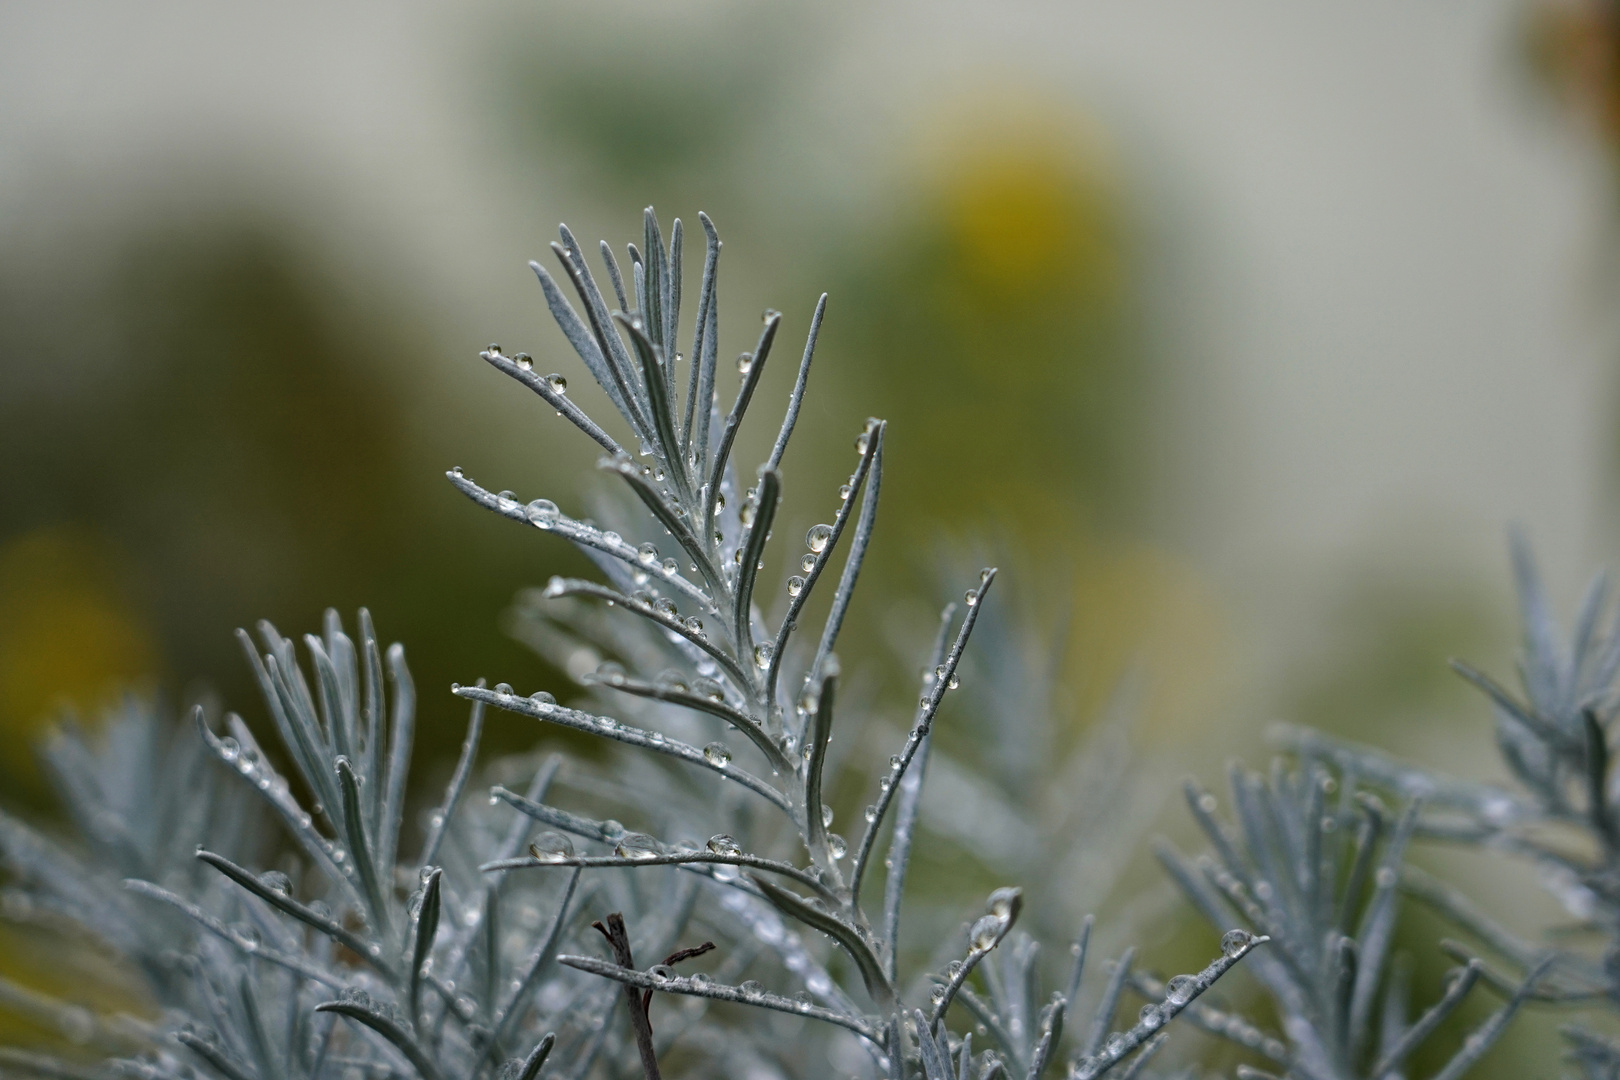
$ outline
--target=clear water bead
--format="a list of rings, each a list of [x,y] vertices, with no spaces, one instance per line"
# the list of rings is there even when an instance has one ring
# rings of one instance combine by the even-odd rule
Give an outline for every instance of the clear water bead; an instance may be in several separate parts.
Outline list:
[[[828,850],[833,859],[840,860],[847,855],[847,842],[839,834],[829,834],[827,838]]]
[[[547,831],[540,834],[529,846],[530,855],[544,862],[562,862],[574,856],[575,850],[571,839],[561,832]]]
[[[709,764],[721,768],[728,766],[732,759],[732,753],[728,747],[719,742],[712,742],[703,747],[703,754],[705,759]]]
[[[675,603],[670,599],[666,597],[659,597],[653,604],[654,610],[659,614],[667,618],[674,619],[677,615],[677,609]]]
[[[821,811],[821,815],[823,827],[830,827],[834,819],[834,812],[831,806],[823,804]]]
[[[653,837],[641,833],[632,832],[624,834],[615,847],[615,852],[619,857],[640,860],[654,859],[661,853],[661,846]]]
[[[521,370],[526,372],[532,370],[533,365],[532,360],[529,354],[520,352],[516,355],[515,360],[516,366]]]
[[[750,353],[744,352],[738,356],[736,364],[739,374],[746,375],[751,371],[754,358]]]
[[[805,574],[809,574],[814,570],[817,561],[815,555],[807,553],[801,560],[801,568]]]
[[[536,499],[527,504],[525,513],[528,520],[537,525],[543,525],[555,521],[560,515],[560,511],[554,502],[546,499]]]
[[[847,501],[852,493],[852,486],[848,484],[840,485],[838,492],[840,501]]]
[[[284,896],[289,896],[292,891],[292,882],[288,875],[280,871],[269,871],[259,876],[260,884],[272,891]]]
[[[990,895],[987,902],[987,909],[989,913],[1000,919],[1011,920],[1021,903],[1022,891],[1016,887],[1007,887],[994,890]]]
[[[832,535],[832,530],[830,526],[825,524],[817,524],[808,531],[806,537],[806,544],[812,553],[819,553],[825,550]]]
[[[863,818],[868,823],[875,823],[877,819],[877,807],[874,805],[867,805],[863,812]]]
[[[638,561],[645,565],[652,565],[659,562],[659,551],[651,542],[641,544],[637,550]]]
[[[740,855],[743,849],[734,838],[728,834],[718,834],[711,837],[707,842],[706,846],[711,853],[730,856]]]
[[[787,592],[790,597],[797,597],[802,593],[805,583],[805,578],[796,575],[788,577],[787,584]]]
[[[746,980],[738,986],[740,990],[745,997],[756,998],[762,996],[764,992],[762,984],[755,980]]]
[[[1242,954],[1252,941],[1252,935],[1247,931],[1240,929],[1233,929],[1225,933],[1221,940],[1221,948],[1224,955],[1230,958],[1234,958]]]
[[[714,679],[704,677],[700,677],[693,680],[692,687],[693,692],[712,701],[721,701],[724,697],[724,691],[722,685]]]
[[[497,694],[508,695],[512,695],[512,687],[508,684],[503,682],[498,684],[493,688]]]
[[[1192,999],[1196,987],[1197,981],[1193,975],[1181,974],[1171,978],[1166,985],[1166,1000],[1175,1005],[1184,1005]]]
[[[992,915],[985,915],[976,920],[970,931],[969,938],[970,947],[977,952],[987,952],[996,945],[1000,938],[1005,924],[1004,920]]]
[[[567,381],[561,374],[550,374],[546,379],[548,386],[554,393],[561,394],[565,394],[567,390]]]
[[[602,533],[602,541],[610,547],[617,547],[623,543],[622,537],[616,532],[610,530]]]
[[[546,705],[554,705],[556,702],[555,696],[544,690],[534,692],[529,696],[531,701],[537,704]]]
[[[624,667],[619,663],[612,661],[605,661],[598,666],[595,673],[597,678],[613,686],[623,685],[626,675]]]
[[[1156,1004],[1147,1004],[1139,1011],[1139,1023],[1150,1030],[1156,1029],[1163,1024],[1164,1018],[1161,1010]]]
[[[972,607],[977,604],[979,596],[977,590],[968,590],[964,596],[964,602],[968,607]]]
[[[774,647],[768,643],[759,643],[754,650],[754,658],[756,666],[763,671],[769,669],[774,655]]]

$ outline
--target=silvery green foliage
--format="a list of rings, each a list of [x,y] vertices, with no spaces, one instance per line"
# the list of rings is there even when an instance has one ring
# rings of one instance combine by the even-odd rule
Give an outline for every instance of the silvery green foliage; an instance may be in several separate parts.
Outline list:
[[[1275,1074],[1306,1080],[1376,1080],[1404,1074],[1406,1060],[1471,991],[1484,969],[1476,959],[1450,974],[1444,996],[1414,1019],[1408,1013],[1407,971],[1391,952],[1399,904],[1402,862],[1419,815],[1416,803],[1394,815],[1369,793],[1358,791],[1354,773],[1335,778],[1321,761],[1305,756],[1294,769],[1277,760],[1269,778],[1234,764],[1230,774],[1235,827],[1216,816],[1217,799],[1190,781],[1187,800],[1213,851],[1190,860],[1164,844],[1159,856],[1194,904],[1216,927],[1241,920],[1273,942],[1249,964],[1271,996],[1283,1025],[1283,1038],[1273,1037],[1229,1014],[1195,1006],[1192,1021],[1275,1063]],[[1436,1076],[1437,1080],[1457,1080],[1482,1057],[1526,999],[1547,965],[1541,964],[1510,994],[1508,1001],[1474,1031]],[[1261,1079],[1274,1073],[1248,1067],[1245,1075]],[[1157,993],[1156,983],[1143,981],[1142,989]]]
[[[786,581],[761,593],[760,577],[782,494],[781,465],[805,392],[826,297],[818,304],[785,415],[767,458],[744,491],[731,451],[776,339],[780,316],[767,311],[755,346],[736,361],[742,382],[728,409],[720,399],[716,279],[721,244],[706,215],[704,264],[688,361],[679,351],[683,226],[676,220],[668,247],[649,208],[642,249],[630,248],[631,289],[606,243],[600,249],[619,309],[610,312],[580,245],[565,226],[554,252],[580,303],[577,310],[543,266],[532,264],[558,326],[629,428],[631,451],[568,398],[563,376],[537,374],[528,355],[490,346],[482,358],[535,393],[606,451],[600,465],[622,479],[653,520],[607,527],[563,513],[553,501],[489,492],[455,469],[449,479],[477,503],[511,520],[570,540],[597,564],[607,583],[554,578],[519,624],[537,627],[560,621],[571,637],[563,666],[624,705],[613,715],[559,703],[545,690],[524,697],[505,686],[456,688],[464,698],[646,752],[710,778],[715,823],[738,821],[723,788],[738,797],[748,829],[700,837],[637,832],[497,789],[495,795],[552,828],[525,857],[494,862],[489,868],[556,874],[563,868],[679,867],[705,887],[704,899],[757,926],[765,915],[817,932],[840,950],[841,963],[803,965],[784,955],[786,992],[627,963],[620,944],[612,960],[565,954],[561,963],[624,984],[646,1075],[657,1075],[656,1046],[636,994],[671,994],[730,1002],[817,1020],[848,1032],[869,1057],[868,1071],[891,1077],[1041,1076],[1060,1053],[1064,1016],[1079,976],[1042,1011],[1030,996],[1033,950],[999,978],[983,962],[1005,941],[1023,903],[1018,889],[998,889],[966,934],[962,958],[917,984],[937,987],[921,1002],[901,978],[896,952],[906,873],[934,721],[946,693],[957,688],[962,657],[996,574],[986,569],[966,592],[961,613],[947,607],[923,674],[916,711],[860,822],[840,835],[824,797],[837,763],[828,756],[841,670],[834,650],[875,524],[886,430],[882,421],[869,420],[857,438],[854,471],[839,490],[831,522],[812,527]],[[1166,1023],[1259,941],[1240,931],[1225,954],[1192,982],[1185,998],[1169,995],[1126,1031],[1110,1032],[1122,982],[1072,1043],[1070,1073],[1093,1078],[1128,1060],[1133,1071]],[[960,996],[998,1045],[979,1060],[946,1024],[948,1008]],[[847,536],[847,551],[818,634],[801,637],[798,624]],[[886,853],[881,910],[868,911],[862,896],[882,844]],[[973,995],[966,982],[981,966],[991,990],[987,1001]],[[568,603],[556,616],[534,611],[554,600]],[[579,600],[620,609],[609,620]],[[780,615],[768,621],[760,606],[773,601]]]
[[[1604,575],[1596,575],[1587,590],[1566,644],[1523,537],[1513,536],[1512,557],[1524,628],[1518,695],[1470,665],[1454,661],[1456,670],[1490,699],[1498,748],[1519,789],[1468,782],[1404,763],[1376,751],[1305,730],[1282,729],[1280,740],[1300,752],[1315,755],[1424,805],[1415,827],[1416,837],[1481,846],[1534,864],[1539,880],[1602,945],[1599,955],[1525,941],[1498,923],[1493,915],[1457,890],[1413,867],[1403,871],[1401,888],[1449,917],[1492,953],[1526,972],[1546,965],[1548,974],[1529,994],[1541,1001],[1620,1003],[1620,776],[1613,768],[1615,719],[1620,709],[1620,610],[1606,615],[1610,594]],[[1571,1031],[1572,1057],[1588,1076],[1613,1076],[1614,1058],[1603,1039]],[[1462,960],[1469,956],[1461,945],[1446,946]]]
[[[261,826],[249,796],[212,767],[190,730],[166,738],[169,728],[148,705],[130,697],[104,718],[99,748],[91,746],[71,721],[59,728],[43,747],[42,760],[78,835],[72,839],[57,839],[0,812],[0,864],[8,875],[0,906],[8,922],[49,938],[64,968],[94,982],[118,978],[98,957],[113,955],[162,1002],[196,1002],[189,960],[175,945],[185,917],[159,912],[120,886],[124,877],[137,876],[194,896],[218,889],[213,872],[192,857],[203,843],[236,856],[253,848]],[[94,1055],[118,1056],[152,1048],[161,1039],[161,1029],[126,1014],[107,1015],[0,978],[0,1007],[30,1018]],[[5,1050],[0,1065],[26,1072],[65,1064]]]
[[[196,727],[162,756],[155,753],[158,726],[151,715],[130,711],[109,726],[107,747],[97,755],[73,734],[58,737],[47,753],[88,852],[48,847],[38,835],[7,819],[4,852],[23,899],[6,905],[67,916],[137,972],[165,1015],[157,1026],[82,1019],[83,1040],[110,1059],[93,1072],[162,1080],[208,1075],[231,1080],[310,1080],[415,1074],[426,1080],[534,1073],[552,1051],[583,1072],[604,1045],[606,1019],[596,986],[551,962],[570,916],[577,877],[551,883],[486,874],[479,864],[520,851],[529,831],[526,817],[461,801],[482,731],[482,707],[474,706],[461,759],[445,795],[428,817],[418,859],[399,858],[416,699],[400,646],[381,652],[364,611],[358,646],[329,611],[323,636],[305,637],[314,690],[289,641],[262,624],[263,653],[242,633],[281,746],[313,804],[306,810],[241,717],[228,715],[221,736],[197,708]],[[239,862],[270,846],[276,820],[292,848],[276,869],[258,872]],[[55,1074],[71,1066],[36,1055],[4,1062],[21,1071]],[[527,797],[540,798],[557,770],[551,761],[527,785]]]
[[[1020,882],[1030,903],[1024,927],[1048,940],[1059,940],[1108,898],[1162,806],[1170,770],[1164,762],[1138,754],[1131,744],[1142,680],[1140,671],[1128,670],[1100,715],[1085,718],[1084,731],[1064,702],[1059,678],[1069,649],[1066,610],[1042,619],[1029,592],[1001,589],[999,601],[980,615],[971,650],[964,656],[949,740],[931,741],[926,766],[934,781],[922,789],[918,823],[927,833],[947,841],[1004,878]],[[925,909],[912,915],[910,932],[927,941],[936,940],[926,922],[952,922],[955,914]],[[1034,577],[1046,593],[1059,593],[1042,577]],[[1131,933],[1115,923],[1114,934]]]

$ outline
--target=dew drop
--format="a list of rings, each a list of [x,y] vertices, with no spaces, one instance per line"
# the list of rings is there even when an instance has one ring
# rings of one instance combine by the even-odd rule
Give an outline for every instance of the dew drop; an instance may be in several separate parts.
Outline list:
[[[867,453],[870,441],[870,435],[864,432],[855,439],[855,446],[857,453],[863,456]]]
[[[1139,1023],[1150,1030],[1156,1029],[1163,1024],[1164,1018],[1161,1010],[1156,1004],[1148,1004],[1143,1006],[1139,1013]]]
[[[847,843],[842,836],[835,834],[829,834],[827,838],[828,852],[834,860],[841,860],[847,855]]]
[[[815,568],[817,561],[815,555],[807,553],[801,560],[801,568],[805,574],[811,573]]]
[[[487,346],[486,351],[490,353],[499,355],[502,351],[500,345],[492,342]]]
[[[497,694],[508,695],[512,695],[512,687],[508,684],[503,682],[498,684],[493,688]]]
[[[823,804],[821,811],[821,815],[823,827],[830,827],[834,819],[834,811],[830,805]]]
[[[662,561],[661,566],[666,575],[675,575],[678,571],[678,565],[675,559],[671,558],[666,558]]]
[[[1110,1057],[1117,1057],[1125,1052],[1127,1045],[1127,1040],[1122,1033],[1116,1032],[1110,1035],[1106,1044],[1106,1050]]]
[[[272,891],[284,896],[290,896],[292,889],[292,883],[288,875],[280,871],[269,871],[259,876],[259,883]]]
[[[602,534],[602,539],[605,544],[610,547],[617,547],[623,542],[621,536],[617,532],[611,531],[607,531]]]
[[[832,534],[831,526],[824,524],[817,524],[808,531],[806,537],[806,544],[812,553],[819,553],[825,550]]]
[[[704,677],[700,677],[693,680],[692,687],[693,692],[712,701],[720,701],[724,699],[724,691],[722,685],[716,680]]]
[[[732,759],[732,753],[728,747],[719,742],[711,742],[702,749],[705,759],[709,764],[721,768],[728,766]]]
[[[1216,797],[1211,793],[1205,792],[1198,797],[1198,806],[1200,810],[1207,814],[1212,813],[1216,810],[1218,803]]]
[[[561,394],[565,394],[567,390],[567,381],[561,374],[552,374],[547,377],[547,384],[554,393]]]
[[[1022,896],[1022,890],[1016,887],[994,889],[987,901],[987,909],[989,913],[1002,920],[1010,920],[1019,906]]]
[[[752,998],[757,998],[763,995],[763,986],[757,980],[746,980],[738,986],[740,990],[745,997]]]
[[[728,834],[716,834],[709,839],[706,846],[711,853],[730,856],[740,855],[743,849],[734,838]]]
[[[597,678],[613,686],[619,686],[624,684],[626,675],[623,666],[613,661],[605,661],[597,667],[595,674]]]
[[[550,692],[543,691],[537,691],[530,695],[530,700],[537,704],[546,705],[554,705],[556,701],[555,697]]]
[[[976,920],[970,931],[969,939],[971,948],[975,951],[986,952],[993,948],[999,940],[1005,925],[1005,920],[993,915],[985,915]]]
[[[540,834],[528,847],[532,856],[544,862],[556,863],[565,861],[574,856],[575,850],[571,839],[564,834],[556,831],[547,831]]]
[[[774,655],[774,647],[768,643],[759,643],[754,650],[754,660],[757,667],[762,670],[768,670]]]
[[[838,494],[840,501],[847,501],[853,491],[852,486],[848,484],[843,484],[838,490]]]
[[[738,356],[736,364],[739,374],[746,375],[751,371],[754,358],[750,353],[744,352]]]
[[[652,837],[643,833],[630,832],[623,835],[615,846],[615,854],[622,858],[645,860],[656,858],[661,852],[661,845]]]
[[[527,518],[530,522],[543,527],[556,520],[559,516],[559,510],[555,503],[546,499],[536,499],[527,504],[525,513]]]
[[[651,542],[641,544],[637,550],[638,561],[644,565],[653,565],[659,561],[659,551]]]
[[[677,609],[675,603],[670,599],[666,597],[661,597],[653,602],[654,610],[666,617],[672,619],[676,618],[677,614]]]
[[[805,578],[796,575],[790,577],[787,581],[787,592],[790,597],[798,597],[801,593],[805,583]]]
[[[1192,999],[1196,986],[1196,978],[1191,975],[1183,974],[1172,977],[1166,985],[1166,998],[1172,1005],[1184,1005]]]
[[[863,818],[868,823],[874,823],[877,819],[877,809],[875,805],[867,805],[863,812]]]
[[[516,366],[521,370],[526,372],[531,371],[533,366],[532,359],[529,354],[521,352],[516,355],[515,360]]]
[[[1233,929],[1225,933],[1221,940],[1221,948],[1224,955],[1230,958],[1234,958],[1242,954],[1245,949],[1251,944],[1252,936],[1249,932],[1241,929]]]
[[[969,590],[965,593],[964,600],[965,604],[969,607],[973,607],[977,604],[979,596],[977,590]]]

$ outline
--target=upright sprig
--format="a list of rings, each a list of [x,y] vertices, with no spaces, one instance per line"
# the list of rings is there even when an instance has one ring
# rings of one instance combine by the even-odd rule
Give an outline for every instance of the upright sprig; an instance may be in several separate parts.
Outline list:
[[[661,970],[637,971],[616,960],[566,955],[562,962],[641,989],[742,1002],[827,1021],[859,1035],[892,1076],[934,1072],[931,1051],[953,1052],[943,1013],[980,960],[1004,939],[1018,912],[1017,890],[998,892],[968,937],[968,957],[941,981],[942,997],[928,1017],[907,1010],[894,949],[929,737],[945,695],[958,686],[958,667],[996,573],[988,568],[965,595],[961,618],[948,608],[924,675],[915,712],[853,845],[832,830],[827,751],[836,726],[840,667],[834,651],[876,524],[886,427],[869,419],[856,440],[857,460],[830,522],[810,528],[797,567],[781,586],[774,625],[761,612],[757,587],[782,497],[782,462],[802,404],[827,299],[818,302],[784,418],[752,485],[738,495],[735,441],[777,337],[781,316],[767,310],[755,346],[736,360],[742,383],[728,409],[718,387],[717,233],[703,215],[706,253],[688,360],[679,352],[682,224],[676,220],[667,250],[650,207],[644,217],[644,248],[629,247],[634,289],[629,291],[609,246],[600,249],[619,309],[611,311],[574,236],[565,226],[553,251],[578,300],[577,309],[545,268],[533,263],[552,316],[618,413],[637,455],[569,398],[563,376],[537,374],[531,356],[488,347],[482,359],[532,390],[607,452],[600,465],[622,479],[653,520],[640,543],[562,512],[552,500],[489,492],[455,469],[448,478],[479,505],[574,543],[603,570],[608,583],[553,578],[542,598],[603,601],[645,621],[686,668],[645,679],[611,658],[582,680],[609,693],[684,710],[738,731],[747,744],[740,756],[718,740],[701,747],[615,717],[565,705],[543,690],[525,698],[506,686],[456,688],[464,698],[659,754],[731,782],[787,819],[808,863],[750,852],[729,834],[717,834],[705,845],[666,841],[495,792],[555,831],[524,858],[493,862],[487,868],[677,866],[764,903],[836,943],[857,974],[870,1010],[857,1010],[850,995],[825,985],[805,1001]],[[798,624],[847,533],[844,562],[818,636],[800,641]],[[1002,1050],[1038,1077],[1056,1052],[1063,1006],[1056,1006],[1040,1049],[1010,1035]],[[1101,1075],[1147,1041],[1152,1030],[1091,1047],[1082,1055],[1088,1075]],[[868,917],[862,890],[890,822],[883,918]],[[578,853],[570,837],[610,848],[608,854]]]
[[[250,1039],[195,1024],[177,1032],[178,1042],[229,1080],[319,1079],[331,1054],[408,1067],[425,1080],[472,1080],[537,1048],[534,993],[560,942],[575,881],[566,883],[553,918],[514,950],[497,936],[503,882],[472,869],[449,875],[439,864],[481,742],[484,705],[473,705],[460,759],[442,799],[430,814],[418,858],[408,861],[399,854],[417,706],[414,686],[399,644],[382,650],[367,612],[361,610],[359,643],[346,634],[336,613],[328,610],[322,635],[303,638],[313,689],[292,643],[266,622],[259,625],[263,651],[245,631],[239,633],[284,753],[314,804],[306,810],[239,715],[226,716],[227,735],[216,734],[198,709],[196,727],[208,749],[263,798],[316,872],[299,883],[283,871],[256,873],[218,852],[198,847],[195,858],[229,882],[254,917],[251,927],[226,925],[193,902],[153,881],[131,879],[128,888],[178,911],[240,954],[240,964],[275,968],[281,982],[268,988],[245,975],[229,990]],[[489,852],[499,857],[520,851],[526,831],[521,818]],[[339,1038],[324,1012],[357,1024],[354,1038]],[[538,773],[530,795],[540,798],[556,763]]]
[[[1286,1034],[1281,1040],[1226,1012],[1198,1007],[1191,1014],[1193,1022],[1271,1061],[1280,1075],[1318,1080],[1381,1079],[1406,1074],[1406,1060],[1461,1003],[1482,975],[1482,964],[1471,959],[1450,974],[1443,997],[1415,1020],[1407,1015],[1409,969],[1392,954],[1403,859],[1419,816],[1416,802],[1397,815],[1357,786],[1355,775],[1336,777],[1320,761],[1307,757],[1297,769],[1278,759],[1269,778],[1234,764],[1230,779],[1236,827],[1216,817],[1217,798],[1189,780],[1187,803],[1210,843],[1212,852],[1189,860],[1168,845],[1160,845],[1159,856],[1194,905],[1217,927],[1239,919],[1275,944],[1249,966],[1271,994]],[[1519,985],[1506,987],[1509,999],[1470,1035],[1435,1077],[1456,1080],[1485,1054],[1546,972],[1542,963]],[[1176,988],[1139,978],[1138,988],[1153,994]],[[1275,1074],[1245,1065],[1242,1075],[1259,1080]]]
[[[1566,643],[1524,537],[1515,531],[1509,544],[1523,623],[1518,692],[1470,664],[1453,660],[1453,668],[1489,700],[1498,750],[1517,788],[1472,782],[1401,761],[1378,751],[1302,728],[1279,728],[1277,741],[1303,755],[1313,755],[1371,783],[1425,803],[1413,833],[1419,839],[1477,846],[1527,861],[1538,869],[1538,879],[1600,944],[1594,951],[1526,940],[1502,925],[1487,907],[1432,876],[1410,866],[1403,872],[1402,889],[1443,914],[1465,931],[1474,944],[1444,943],[1448,952],[1466,961],[1478,948],[1523,972],[1547,969],[1528,993],[1534,1000],[1574,1004],[1599,1002],[1620,1009],[1620,804],[1620,771],[1615,770],[1616,720],[1620,715],[1620,610],[1612,611],[1606,575],[1597,574],[1588,586]],[[1603,1055],[1604,1041],[1571,1028],[1571,1057],[1587,1069]],[[1506,987],[1515,980],[1485,970],[1486,980]]]

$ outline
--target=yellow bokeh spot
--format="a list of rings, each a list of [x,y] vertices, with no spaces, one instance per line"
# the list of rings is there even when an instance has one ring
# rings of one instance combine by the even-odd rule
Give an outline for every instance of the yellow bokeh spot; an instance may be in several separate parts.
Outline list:
[[[119,575],[105,547],[86,535],[67,529],[45,529],[20,536],[0,547],[0,749],[5,770],[16,778],[33,773],[33,743],[64,708],[90,715],[124,691],[149,679],[156,670],[156,651],[149,631],[121,593]]]
[[[925,141],[924,175],[930,176],[939,216],[949,231],[950,257],[959,261],[959,272],[1001,304],[1020,294],[1039,301],[1063,292],[1071,303],[1077,291],[1093,302],[1116,300],[1125,281],[1119,232],[1120,202],[1113,177],[1112,155],[1100,126],[1083,115],[1057,107],[1050,98],[1001,90],[942,112],[949,120],[932,129]]]

